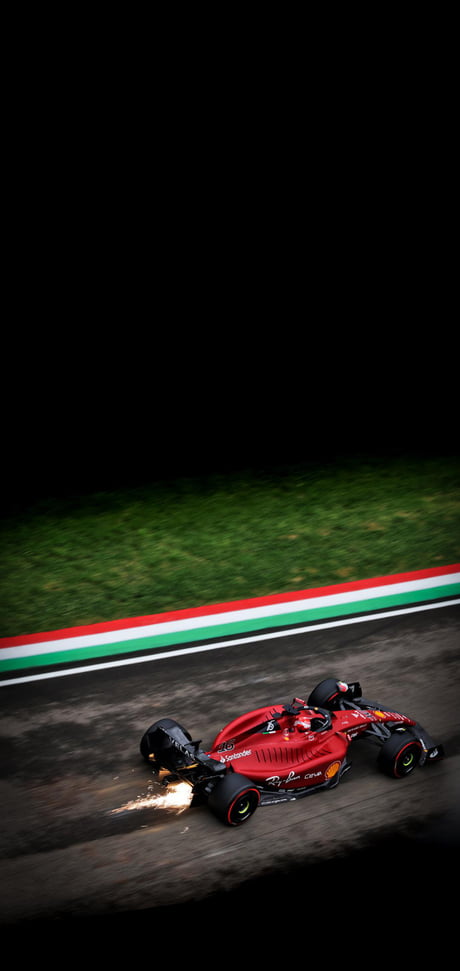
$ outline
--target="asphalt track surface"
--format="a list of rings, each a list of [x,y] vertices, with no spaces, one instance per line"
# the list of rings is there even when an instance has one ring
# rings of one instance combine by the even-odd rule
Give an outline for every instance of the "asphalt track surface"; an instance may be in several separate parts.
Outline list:
[[[396,926],[407,927],[409,911],[416,923],[444,924],[451,876],[459,856],[460,730],[460,606],[450,604],[393,617],[383,614],[371,621],[352,618],[346,624],[223,649],[0,688],[0,716],[2,825],[0,835],[0,921],[3,932],[78,927],[80,941],[85,928],[107,931],[147,927],[157,940],[169,921],[212,950],[212,927],[225,931],[253,924],[254,907],[282,932],[286,947],[295,934],[292,921],[306,921],[319,938],[338,906],[349,933],[357,934],[365,907],[380,915],[389,908]],[[245,710],[306,696],[319,681],[331,675],[350,681],[359,680],[366,696],[416,717],[447,752],[444,761],[419,769],[404,781],[392,780],[377,772],[375,748],[362,741],[352,749],[352,768],[336,789],[286,804],[260,808],[246,824],[236,829],[225,827],[204,807],[182,810],[167,808],[157,801],[164,793],[139,753],[140,736],[157,717],[173,716],[206,746],[224,724]]]

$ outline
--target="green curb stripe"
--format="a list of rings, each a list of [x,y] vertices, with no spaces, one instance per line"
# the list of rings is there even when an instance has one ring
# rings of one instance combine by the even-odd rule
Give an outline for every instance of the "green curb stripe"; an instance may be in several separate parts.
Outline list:
[[[263,618],[258,617],[183,631],[179,630],[165,634],[152,635],[108,644],[96,644],[83,648],[71,648],[61,651],[0,660],[0,671],[8,671],[48,665],[56,665],[118,655],[152,651],[157,649],[212,639],[226,638],[236,635],[273,628],[306,624],[310,622],[366,612],[370,613],[380,610],[460,595],[460,582],[437,587],[373,598],[352,602],[300,610],[296,612],[282,613]]]

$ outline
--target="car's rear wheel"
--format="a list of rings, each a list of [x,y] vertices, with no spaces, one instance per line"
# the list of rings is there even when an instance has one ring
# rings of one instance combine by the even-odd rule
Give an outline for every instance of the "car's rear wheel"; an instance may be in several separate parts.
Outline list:
[[[236,826],[240,825],[249,819],[257,809],[260,801],[260,792],[249,779],[237,773],[228,773],[217,784],[210,794],[208,801],[208,805],[212,812],[224,823],[231,826]]]
[[[422,752],[422,747],[420,742],[402,732],[393,735],[385,741],[380,750],[378,758],[378,764],[380,769],[386,774],[394,778],[403,778],[412,772],[418,766]]]

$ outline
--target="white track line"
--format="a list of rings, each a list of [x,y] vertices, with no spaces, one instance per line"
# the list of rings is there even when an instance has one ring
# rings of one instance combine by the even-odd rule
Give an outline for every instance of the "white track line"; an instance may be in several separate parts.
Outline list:
[[[343,626],[377,620],[460,604],[460,599],[444,601],[388,611],[383,611],[375,614],[363,615],[291,629],[283,630],[213,643],[187,647],[165,652],[157,652],[151,654],[63,669],[0,681],[0,687],[8,686],[81,674],[96,671],[173,658],[196,653],[201,653],[283,637],[305,634],[323,629],[330,629]]]

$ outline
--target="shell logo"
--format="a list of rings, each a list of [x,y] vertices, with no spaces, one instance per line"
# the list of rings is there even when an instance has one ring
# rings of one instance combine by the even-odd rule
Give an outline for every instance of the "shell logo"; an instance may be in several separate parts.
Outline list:
[[[339,761],[334,761],[336,762],[331,763],[325,772],[325,779],[331,779],[336,775],[340,768],[341,764]]]

